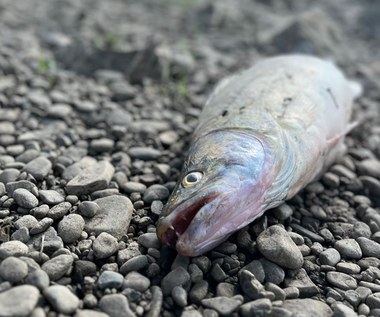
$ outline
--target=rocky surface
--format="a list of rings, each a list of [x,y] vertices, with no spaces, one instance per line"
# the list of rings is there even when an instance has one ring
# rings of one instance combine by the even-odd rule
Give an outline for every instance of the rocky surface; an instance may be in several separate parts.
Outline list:
[[[238,0],[124,1],[31,0],[27,1],[0,0],[0,316],[85,316],[188,317],[204,316],[323,317],[380,316],[380,120],[379,3],[370,0],[304,1],[293,0],[265,1]],[[346,138],[347,152],[322,177],[285,204],[267,213],[207,254],[193,258],[184,257],[159,242],[155,233],[155,224],[179,175],[184,156],[203,104],[218,80],[267,56],[286,52],[303,52],[332,59],[351,77],[363,84],[364,93],[355,105],[353,117],[360,123]]]

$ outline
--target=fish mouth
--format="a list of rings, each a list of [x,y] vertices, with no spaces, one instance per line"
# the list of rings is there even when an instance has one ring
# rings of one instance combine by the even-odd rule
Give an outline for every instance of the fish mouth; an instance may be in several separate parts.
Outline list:
[[[213,192],[200,197],[198,193],[198,195],[175,207],[171,213],[166,216],[162,216],[159,220],[157,227],[157,234],[162,243],[173,246],[175,246],[178,240],[181,236],[187,229],[190,225],[193,220],[201,209],[212,201],[220,194]]]

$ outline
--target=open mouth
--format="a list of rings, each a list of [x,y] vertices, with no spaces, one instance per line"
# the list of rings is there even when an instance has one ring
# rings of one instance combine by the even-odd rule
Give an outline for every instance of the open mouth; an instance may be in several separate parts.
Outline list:
[[[165,244],[171,245],[175,245],[181,235],[185,232],[200,209],[204,206],[209,203],[217,197],[217,193],[212,193],[201,198],[196,197],[177,207],[167,216],[160,219],[157,227],[157,231],[159,239]]]

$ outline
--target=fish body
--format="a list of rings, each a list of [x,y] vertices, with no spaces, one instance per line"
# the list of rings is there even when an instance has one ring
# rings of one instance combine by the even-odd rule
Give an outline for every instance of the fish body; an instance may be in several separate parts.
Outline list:
[[[299,55],[289,55],[270,58],[260,62],[249,69],[221,81],[209,98],[200,116],[180,179],[166,205],[157,227],[158,238],[164,243],[174,245],[179,253],[189,256],[196,256],[211,249],[226,239],[233,233],[262,215],[264,211],[277,206],[294,195],[309,183],[319,177],[341,152],[344,135],[355,125],[349,121],[354,98],[360,94],[360,86],[348,80],[333,63],[309,56]]]

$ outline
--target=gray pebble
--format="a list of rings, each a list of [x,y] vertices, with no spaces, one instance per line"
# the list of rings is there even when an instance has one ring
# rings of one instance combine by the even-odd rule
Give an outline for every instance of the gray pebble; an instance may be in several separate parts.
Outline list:
[[[21,154],[16,157],[16,161],[24,163],[27,163],[38,157],[40,155],[40,151],[39,151],[35,149],[27,149]]]
[[[277,264],[286,268],[293,269],[297,269],[302,267],[303,261],[303,257],[300,251],[297,247],[293,241],[289,236],[286,230],[279,226],[275,225],[265,230],[258,236],[257,241],[257,246],[260,252],[269,260]]]
[[[189,298],[191,303],[192,302],[196,304],[200,304],[202,299],[204,299],[207,295],[209,287],[209,285],[207,281],[205,280],[201,280],[193,285],[189,293]]]
[[[137,272],[129,272],[124,279],[123,288],[131,288],[139,292],[145,292],[150,286],[150,280],[141,274]]]
[[[106,295],[101,298],[99,302],[99,307],[103,312],[107,314],[111,317],[135,317],[135,314],[130,310],[129,305],[127,298],[123,295],[119,294],[113,294],[111,295]]]
[[[357,281],[352,277],[344,273],[338,272],[334,272],[330,271],[332,272],[327,272],[326,278],[328,282],[332,284],[332,285],[344,290],[355,289],[357,286]]]
[[[103,232],[95,239],[92,246],[94,253],[95,256],[99,259],[104,259],[109,257],[118,251],[118,243],[117,239],[108,233],[107,232]]]
[[[273,283],[277,285],[283,282],[283,281],[285,277],[285,273],[283,269],[278,265],[265,259],[260,259],[260,261],[264,269],[265,275],[265,281]]]
[[[216,297],[204,299],[201,302],[203,306],[213,309],[223,316],[227,316],[231,314],[238,309],[238,307],[242,304],[242,300],[235,298],[230,298],[222,296],[220,297]]]
[[[144,233],[138,237],[138,243],[145,247],[146,248],[152,248],[159,249],[160,247],[160,242],[157,237],[156,233]]]
[[[365,175],[374,177],[379,179],[380,177],[380,161],[379,161],[375,159],[366,159],[357,163],[357,169],[359,174],[361,175]]]
[[[75,317],[109,317],[109,315],[105,313],[89,309],[87,309],[79,310],[81,309],[77,310],[74,316]]]
[[[360,266],[354,263],[348,262],[340,262],[336,265],[336,269],[341,272],[349,274],[359,274],[361,270]]]
[[[27,246],[23,243],[19,241],[9,241],[7,242],[3,242],[0,246],[0,259],[4,259],[10,256],[22,256],[27,254],[29,250]]]
[[[372,309],[380,308],[380,292],[378,292],[373,294],[372,294],[367,297],[365,303]]]
[[[323,175],[322,180],[324,184],[332,188],[338,188],[340,184],[340,180],[338,175],[337,175],[334,173],[328,172]]]
[[[266,311],[267,312],[272,309],[272,304],[270,300],[266,298],[261,298],[263,299],[257,299],[253,301],[248,302],[242,305],[240,308],[241,315],[244,317],[248,317],[253,316],[256,314],[260,314],[260,313],[264,315]]]
[[[331,317],[333,313],[328,305],[320,301],[312,299],[307,298],[303,299],[299,299],[285,300],[282,307],[290,311],[295,315],[301,317],[311,317],[309,316],[318,317]]]
[[[285,203],[284,203],[279,206],[271,210],[273,216],[280,220],[284,220],[289,218],[293,213],[293,211],[289,205]]]
[[[379,259],[376,257],[368,257],[360,259],[357,263],[361,268],[362,269],[364,270],[372,266],[375,267],[379,267],[380,265],[380,259]]]
[[[363,303],[358,306],[358,311],[357,309],[358,314],[365,316],[368,316],[370,312],[370,308],[364,303]]]
[[[212,267],[210,273],[211,277],[216,281],[218,282],[222,282],[226,280],[228,276],[227,275],[218,263],[215,263]]]
[[[147,147],[134,147],[129,149],[128,153],[132,159],[137,159],[149,161],[147,160],[154,160],[160,157],[161,156],[161,152],[155,149]]]
[[[3,279],[3,280],[8,281],[12,283],[16,283],[21,281],[27,276],[28,272],[28,267],[26,263],[19,259],[15,257],[9,257],[5,259],[0,263],[0,277],[4,278]]]
[[[144,268],[148,265],[148,259],[146,255],[138,255],[126,261],[120,268],[120,273],[122,273],[124,275],[132,271],[138,271]]]
[[[287,287],[283,289],[283,290],[285,294],[285,298],[288,299],[295,299],[299,297],[299,289],[297,287],[293,287],[291,286],[292,287]]]
[[[6,185],[7,185],[7,183],[16,181],[20,174],[20,171],[17,169],[12,168],[8,168],[1,172],[0,173],[0,182]]]
[[[16,230],[11,236],[12,240],[16,240],[20,241],[24,243],[27,243],[30,239],[29,229],[25,227],[23,227],[21,228]]]
[[[338,241],[334,244],[334,248],[339,251],[339,252],[344,259],[360,259],[362,256],[362,252],[360,247],[358,243],[353,239],[343,239]]]
[[[36,287],[41,291],[49,286],[50,283],[50,279],[48,275],[44,270],[40,269],[36,269],[28,274],[27,278],[25,279],[25,283],[28,284],[32,285]]]
[[[34,208],[30,211],[36,218],[41,219],[47,216],[49,210],[49,206],[45,204],[43,204],[39,206]]]
[[[97,235],[101,234],[102,232],[106,232],[112,235],[117,239],[121,239],[125,235],[127,234],[129,225],[132,215],[133,210],[133,206],[130,200],[123,196],[110,196],[101,198],[94,201],[99,205],[100,208],[94,217],[85,219],[85,231],[89,234],[93,232]]]
[[[73,257],[70,255],[61,254],[49,260],[43,264],[41,268],[48,274],[49,278],[53,281],[55,281],[59,279],[65,275],[72,267],[73,261]]]
[[[30,234],[33,235],[35,235],[41,233],[45,231],[53,224],[54,220],[46,217],[47,218],[44,218],[40,221],[39,221],[37,225],[36,225],[30,230]]]
[[[43,290],[43,293],[45,297],[50,304],[56,312],[69,315],[74,313],[79,306],[79,300],[76,295],[73,294],[67,287],[60,285],[53,285]]]
[[[121,189],[126,193],[129,194],[137,192],[138,193],[144,193],[147,187],[144,184],[136,182],[130,181],[129,182],[125,182],[125,183],[121,185]]]
[[[82,216],[90,218],[94,217],[99,210],[100,208],[98,204],[92,201],[83,201],[85,202],[81,202],[78,207],[79,208],[79,212],[83,215]]]
[[[360,221],[356,221],[354,224],[352,231],[350,235],[351,238],[357,238],[361,237],[370,238],[372,234],[370,227],[365,223]]]
[[[64,197],[59,193],[53,190],[39,190],[39,196],[42,201],[43,202],[49,205],[55,205],[63,202],[64,201]]]
[[[362,251],[362,255],[365,257],[379,257],[380,253],[380,244],[376,242],[365,237],[360,237],[356,239]]]
[[[188,271],[190,275],[191,279],[192,282],[195,283],[201,280],[203,280],[203,276],[204,276],[203,272],[196,264],[192,263],[191,263],[188,268]]]
[[[25,189],[21,188],[14,190],[13,195],[14,196],[12,196],[16,202],[19,206],[27,209],[31,209],[37,206],[38,206],[38,199],[29,191]]]
[[[171,295],[175,304],[181,307],[183,307],[187,306],[188,302],[187,301],[187,294],[186,290],[182,287],[181,286],[178,286],[174,287],[171,293]]]
[[[68,244],[73,243],[80,238],[80,237],[85,225],[85,223],[83,219],[80,215],[76,214],[70,214],[66,216],[58,223],[57,230],[58,234],[62,239],[64,242]]]
[[[216,296],[218,296],[233,297],[235,294],[235,286],[232,284],[224,282],[222,282],[218,284],[216,288]]]
[[[329,248],[319,254],[319,258],[320,262],[322,265],[326,265],[335,266],[341,259],[340,253],[335,249],[333,248]]]
[[[23,317],[29,316],[37,304],[39,297],[39,291],[36,287],[29,285],[20,285],[22,286],[17,286],[5,291],[0,293],[0,305],[1,309],[0,314],[1,317]]]
[[[54,206],[48,210],[47,216],[53,219],[54,220],[58,220],[62,218],[63,218],[63,216],[67,214],[72,206],[69,202],[63,202]]]
[[[190,281],[190,277],[189,273],[182,267],[180,266],[171,271],[163,278],[161,282],[161,286],[163,293],[165,296],[170,294],[172,289],[176,286],[182,286],[186,288]]]
[[[103,290],[107,288],[113,288],[117,289],[121,288],[121,287],[123,283],[123,276],[119,273],[111,271],[105,271],[103,272],[102,272],[97,281],[97,285],[99,289]]]
[[[284,290],[275,284],[271,283],[266,283],[265,285],[265,289],[268,291],[272,292],[275,296],[275,300],[279,300],[284,301],[286,297]]]
[[[67,183],[66,187],[66,191],[70,194],[79,195],[83,195],[93,193],[93,192],[107,188],[111,180],[114,173],[114,167],[107,161],[101,161],[97,163],[89,165],[84,169],[76,176]]]
[[[253,299],[257,299],[261,297],[260,293],[261,294],[264,290],[264,287],[255,277],[252,273],[246,270],[242,270],[239,274],[239,283],[244,294],[250,298]]]
[[[299,292],[299,295],[303,297],[310,297],[319,293],[319,289],[318,288],[312,281],[306,272],[305,269],[301,268],[294,277],[290,278],[285,278],[285,287],[294,287],[298,288]]]
[[[26,228],[30,230],[35,227],[38,223],[38,220],[34,217],[31,215],[25,215],[20,218],[15,222],[15,226],[17,229]]]
[[[165,186],[157,184],[154,184],[146,189],[144,193],[143,199],[145,203],[149,205],[150,204],[155,200],[164,200],[169,197],[169,191]]]
[[[25,171],[33,176],[36,180],[41,181],[48,175],[52,167],[52,164],[47,158],[40,156],[27,163],[24,168],[24,172]]]
[[[90,148],[92,151],[99,152],[109,152],[113,149],[114,145],[114,141],[112,139],[106,138],[102,138],[100,139],[96,139],[91,141],[90,144]]]
[[[6,193],[6,189],[4,183],[0,182],[0,197],[1,197]]]
[[[203,315],[199,312],[195,310],[193,308],[188,310],[183,310],[183,311],[180,317],[201,317],[205,316]]]

